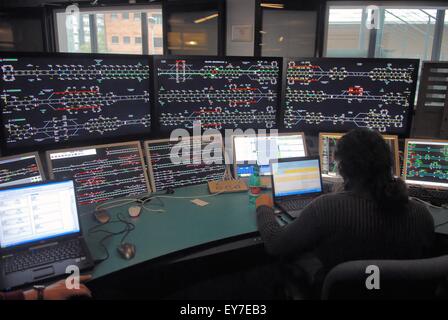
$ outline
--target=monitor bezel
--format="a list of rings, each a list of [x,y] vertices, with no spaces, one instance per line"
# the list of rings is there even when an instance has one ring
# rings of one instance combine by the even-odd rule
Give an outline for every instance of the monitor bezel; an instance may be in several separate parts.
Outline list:
[[[412,138],[408,138],[406,139],[405,140],[405,148],[403,160],[403,173],[402,177],[407,186],[413,186],[422,187],[426,189],[441,190],[447,190],[448,188],[448,183],[446,183],[444,187],[443,185],[438,186],[422,184],[417,181],[414,183],[409,183],[409,181],[407,178],[407,163],[406,165],[408,154],[408,145],[410,141],[427,142],[437,142],[446,143],[448,147],[448,140],[438,139],[430,139]]]
[[[405,127],[401,133],[392,132],[375,130],[382,134],[389,135],[396,135],[400,138],[406,138],[410,136],[412,125],[412,121],[415,111],[415,98],[417,90],[417,84],[419,73],[420,59],[382,58],[355,58],[333,57],[284,57],[283,62],[282,92],[281,109],[282,112],[279,125],[286,131],[300,130],[298,127],[290,128],[286,128],[284,119],[286,108],[286,98],[287,74],[288,62],[293,61],[304,60],[308,61],[331,60],[354,62],[352,61],[355,60],[368,63],[369,62],[388,62],[401,61],[405,60],[416,65],[412,75],[413,83],[411,90],[409,105],[407,114],[405,118],[406,128]],[[322,131],[316,125],[316,129],[301,130],[309,134],[317,134]],[[325,132],[332,132],[336,133],[340,132],[342,128],[336,128],[332,130],[325,129]],[[356,127],[350,128],[355,129]]]
[[[232,135],[231,140],[232,145],[231,146],[234,171],[233,169],[234,178],[237,179],[246,179],[249,177],[238,177],[237,173],[238,169],[238,164],[242,164],[241,163],[237,163],[236,159],[235,144],[235,138],[240,137],[251,137],[255,136],[258,138],[259,136],[264,137],[274,136],[273,135],[267,133],[263,134],[257,134],[259,133],[251,134],[247,134],[241,133],[243,134],[236,134]],[[303,144],[304,146],[305,156],[309,156],[309,154],[306,142],[306,137],[304,132],[278,132],[275,136],[289,136],[300,135],[302,138]],[[265,176],[269,178],[270,175]]]
[[[261,129],[281,129],[280,114],[282,107],[282,93],[283,65],[283,57],[237,56],[225,56],[221,55],[217,56],[204,55],[206,56],[192,55],[158,55],[153,57],[153,80],[154,104],[153,102],[154,117],[153,130],[158,133],[158,136],[166,138],[173,129],[165,129],[161,127],[159,119],[162,112],[161,107],[158,102],[158,95],[159,81],[157,73],[157,67],[161,60],[176,59],[197,60],[201,61],[208,60],[214,60],[218,61],[225,60],[244,60],[255,61],[260,60],[273,61],[277,61],[279,70],[279,76],[277,84],[277,99],[275,119],[275,123],[272,128],[262,127],[251,128],[256,130]],[[180,127],[182,129],[186,130],[191,133],[194,129],[190,128]],[[208,129],[214,129],[216,128],[207,128],[201,127],[201,131],[204,131]],[[222,133],[227,129],[222,128],[220,129],[216,129]],[[238,128],[226,128],[234,130]]]
[[[37,147],[41,151],[47,151],[57,148],[70,147],[74,146],[81,147],[101,143],[114,143],[151,138],[155,134],[154,127],[154,101],[153,83],[154,79],[152,77],[153,61],[154,57],[149,55],[133,54],[90,53],[76,53],[56,52],[52,53],[46,52],[15,52],[11,51],[3,54],[10,56],[40,58],[74,58],[105,59],[109,58],[134,59],[138,59],[145,60],[149,68],[148,78],[149,86],[147,89],[149,93],[149,108],[148,113],[151,119],[151,127],[144,130],[139,134],[120,135],[116,137],[103,137],[99,136],[94,138],[87,136],[83,139],[74,141],[72,140],[39,144],[31,141],[28,146],[11,147],[6,141],[7,136],[4,126],[3,112],[0,112],[0,125],[4,127],[0,131],[0,150],[3,155],[14,155],[20,153],[25,153],[35,151]],[[3,90],[3,81],[0,81],[0,95]],[[0,106],[3,104],[0,100]]]
[[[151,152],[149,149],[149,145],[163,143],[171,142],[176,143],[180,140],[172,141],[168,137],[167,139],[163,139],[147,140],[143,142],[146,156],[147,164],[147,170],[152,190],[155,192],[166,190],[167,189],[159,190],[156,188],[153,169],[151,158]],[[223,163],[224,169],[224,176],[227,169],[227,165],[225,155],[225,148],[223,142],[222,136],[219,134],[208,134],[210,135],[205,135],[189,137],[191,143],[195,139],[201,139],[201,143],[205,137],[217,137],[221,146]],[[181,188],[179,187],[172,187],[175,188]],[[191,184],[194,185],[199,185],[197,184]]]
[[[53,153],[67,152],[79,150],[94,149],[111,147],[130,146],[137,146],[144,175],[146,187],[148,192],[141,195],[146,195],[152,192],[149,182],[148,177],[146,170],[143,153],[140,141],[132,141],[116,143],[108,144],[95,145],[79,147],[68,148],[49,150],[45,153],[46,157],[46,161],[50,179],[54,179],[53,166],[52,161],[50,157]],[[107,203],[108,201],[112,201],[112,199],[101,202],[98,202],[82,206],[78,206],[81,208],[90,207],[95,207],[102,203]],[[124,196],[122,197],[118,197],[113,199],[127,198]]]

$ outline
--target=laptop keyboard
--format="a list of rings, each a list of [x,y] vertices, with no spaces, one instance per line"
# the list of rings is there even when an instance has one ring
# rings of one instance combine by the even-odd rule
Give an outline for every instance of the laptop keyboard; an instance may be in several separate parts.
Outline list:
[[[80,240],[76,239],[54,245],[54,246],[20,252],[11,256],[4,257],[2,262],[4,267],[5,273],[9,273],[21,271],[43,265],[68,259],[77,258],[84,256]]]
[[[289,211],[299,210],[302,209],[308,205],[313,199],[298,199],[294,200],[285,202],[281,202],[282,207],[286,210]]]

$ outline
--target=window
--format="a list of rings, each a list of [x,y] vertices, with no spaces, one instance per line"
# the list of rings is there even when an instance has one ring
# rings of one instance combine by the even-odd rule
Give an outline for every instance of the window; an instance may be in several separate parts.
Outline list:
[[[439,37],[435,37],[436,28],[444,23],[441,15],[447,8],[442,8],[410,5],[404,2],[402,6],[394,5],[395,6],[381,5],[376,11],[377,28],[367,28],[366,23],[368,18],[367,6],[353,6],[333,5],[329,6],[324,56],[362,57],[397,58],[414,58],[422,60],[432,60],[441,57],[448,56],[448,43],[444,41],[446,34],[439,42]]]
[[[160,47],[154,47],[154,38],[163,38],[163,34],[162,13],[160,5],[149,5],[145,6],[102,7],[93,9],[80,9],[79,19],[73,19],[73,17],[66,15],[65,10],[59,10],[55,12],[56,18],[56,29],[58,44],[58,50],[61,52],[88,52],[111,53],[156,54],[163,54],[163,40]],[[148,23],[148,37],[143,38],[142,33],[143,23],[142,16]],[[96,27],[96,37],[91,37],[90,32],[90,26],[92,22]],[[148,48],[147,52],[144,48]]]
[[[364,9],[360,8],[346,8],[342,9],[329,7],[329,16],[327,26],[326,51],[324,54],[329,57],[367,57],[368,53],[369,33],[363,22],[366,17],[366,13]]]
[[[156,37],[152,39],[154,40],[153,44],[155,48],[161,48],[163,45],[163,38],[161,37]]]

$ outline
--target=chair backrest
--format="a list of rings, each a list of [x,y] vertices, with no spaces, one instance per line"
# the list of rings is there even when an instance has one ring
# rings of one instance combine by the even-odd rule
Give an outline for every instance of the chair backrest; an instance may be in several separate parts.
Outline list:
[[[327,274],[323,284],[321,298],[324,299],[417,299],[434,298],[436,290],[442,281],[448,277],[448,254],[440,257],[414,260],[374,260],[352,261],[343,263],[336,266]],[[379,289],[367,289],[366,281],[372,273],[371,271],[367,272],[367,266],[378,266],[379,274]]]

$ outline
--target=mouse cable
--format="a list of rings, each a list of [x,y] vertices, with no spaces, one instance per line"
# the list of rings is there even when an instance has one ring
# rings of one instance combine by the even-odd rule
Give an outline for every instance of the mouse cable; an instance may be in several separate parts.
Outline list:
[[[98,233],[100,232],[107,233],[105,234],[107,235],[100,239],[98,243],[99,243],[105,252],[106,253],[106,257],[105,258],[97,259],[94,260],[94,264],[96,265],[107,260],[110,256],[109,251],[105,245],[104,242],[108,239],[113,237],[114,236],[119,235],[124,233],[128,231],[128,227],[127,223],[125,227],[123,230],[114,232],[107,230],[102,229],[98,229],[98,227],[101,227],[108,224],[119,223],[123,223],[122,221],[118,220],[112,220],[104,224],[100,224],[92,227],[88,230],[88,234]]]
[[[122,238],[120,243],[123,244],[126,238],[130,233],[131,232],[135,229],[135,225],[131,222],[128,221],[119,214],[121,213],[118,213],[117,217],[119,220],[120,221],[126,225],[126,230]]]

